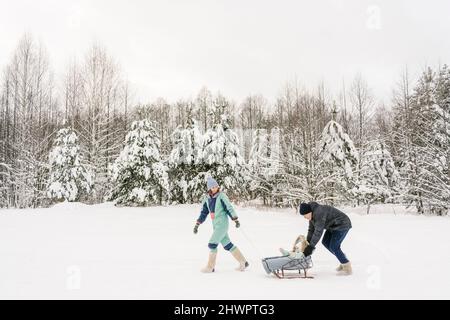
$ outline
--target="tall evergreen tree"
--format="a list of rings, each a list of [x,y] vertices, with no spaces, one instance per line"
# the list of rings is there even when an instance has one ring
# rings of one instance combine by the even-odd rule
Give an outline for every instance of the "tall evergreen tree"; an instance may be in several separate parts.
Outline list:
[[[53,148],[49,155],[50,173],[47,190],[49,197],[55,199],[63,199],[69,201],[78,201],[83,195],[87,195],[92,190],[92,181],[90,173],[83,164],[78,143],[78,138],[75,132],[68,128],[62,128],[57,134]]]
[[[333,193],[338,192],[337,196],[351,200],[352,198],[349,192],[354,186],[358,176],[355,173],[359,160],[359,154],[348,134],[344,132],[343,127],[332,119],[325,127],[323,130],[321,140],[319,144],[319,148],[321,156],[325,162],[324,165],[324,170],[328,170],[329,174],[326,180]]]
[[[403,199],[407,204],[414,205],[418,213],[426,213],[445,214],[449,210],[450,188],[450,181],[448,173],[449,144],[448,107],[449,78],[446,65],[437,73],[428,67],[422,74],[410,97],[410,102],[407,114],[407,121],[396,121],[394,130],[395,135],[405,139],[397,139],[395,147],[401,180]],[[399,109],[394,109],[395,119],[401,119],[404,115],[405,110]]]
[[[371,204],[378,201],[384,203],[388,198],[391,202],[396,195],[399,181],[399,175],[393,159],[384,142],[380,140],[373,140],[366,145],[364,155],[361,155],[361,167],[357,182],[351,191],[354,195],[360,199],[360,203]]]
[[[114,186],[109,197],[110,200],[115,200],[117,205],[137,205],[160,204],[166,203],[169,197],[169,183],[167,169],[160,156],[160,141],[155,130],[150,121],[146,120],[142,120],[133,122],[130,132],[126,135],[124,148],[112,166],[112,179]]]
[[[204,135],[203,150],[203,159],[204,171],[206,171],[215,178],[231,197],[242,197],[247,191],[247,168],[244,160],[240,153],[238,137],[234,131],[230,128],[227,116],[224,112],[220,122],[214,124],[213,128],[209,129]]]
[[[270,136],[265,129],[256,129],[254,132],[254,136],[250,153],[250,158],[248,163],[251,181],[250,182],[250,189],[253,193],[253,198],[257,197],[261,197],[265,205],[269,203],[274,184],[272,170],[271,151]]]
[[[173,142],[173,148],[170,154],[168,162],[171,185],[171,200],[177,203],[194,203],[199,201],[204,193],[204,180],[205,175],[202,171],[203,149],[203,138],[200,132],[197,124],[195,120],[190,118],[186,127],[178,126],[172,136]]]

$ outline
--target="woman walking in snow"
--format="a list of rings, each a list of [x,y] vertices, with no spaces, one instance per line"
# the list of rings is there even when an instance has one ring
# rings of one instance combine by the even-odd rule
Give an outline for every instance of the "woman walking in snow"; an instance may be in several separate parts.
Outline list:
[[[341,249],[341,245],[352,225],[348,216],[341,211],[331,206],[325,205],[320,205],[314,201],[309,203],[301,203],[299,207],[299,212],[303,217],[309,221],[308,233],[306,238],[308,245],[303,252],[305,256],[311,255],[316,246],[323,234],[324,230],[326,230],[321,243],[339,260],[340,264],[336,269],[339,273],[349,275],[352,273],[351,263]]]
[[[240,251],[231,241],[228,235],[228,229],[229,225],[228,216],[235,222],[237,229],[240,225],[236,213],[229,199],[225,193],[221,192],[217,181],[211,177],[207,177],[207,187],[208,193],[203,202],[201,212],[194,228],[194,234],[198,233],[198,228],[205,220],[208,214],[210,214],[213,226],[213,233],[209,241],[208,246],[210,250],[208,263],[206,267],[202,269],[202,272],[209,273],[214,272],[215,268],[218,244],[221,243],[225,250],[230,251],[233,256],[239,263],[237,270],[243,271],[250,265],[248,263]]]

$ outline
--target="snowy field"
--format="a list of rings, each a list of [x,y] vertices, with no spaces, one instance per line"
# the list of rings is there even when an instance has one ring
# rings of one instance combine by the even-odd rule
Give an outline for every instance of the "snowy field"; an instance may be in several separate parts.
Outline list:
[[[320,244],[313,256],[314,266],[311,272],[316,279],[279,279],[265,274],[260,261],[261,257],[278,255],[278,247],[289,248],[298,234],[306,234],[307,222],[291,210],[261,209],[237,207],[243,229],[230,228],[230,237],[240,248],[251,264],[247,272],[235,272],[236,263],[229,253],[220,248],[216,270],[214,274],[203,274],[198,271],[206,264],[208,252],[207,243],[212,229],[209,219],[200,227],[199,234],[194,235],[192,231],[200,206],[190,205],[144,208],[116,208],[110,203],[92,206],[75,203],[57,205],[49,209],[23,210],[0,210],[0,298],[111,299],[340,299],[397,299],[408,298],[431,299],[450,299],[450,219],[446,217],[428,217],[404,214],[404,208],[385,205],[372,208],[370,215],[362,215],[366,208],[344,209],[349,214],[354,226],[344,243],[343,248],[353,263],[354,274],[348,277],[336,275],[337,260]]]

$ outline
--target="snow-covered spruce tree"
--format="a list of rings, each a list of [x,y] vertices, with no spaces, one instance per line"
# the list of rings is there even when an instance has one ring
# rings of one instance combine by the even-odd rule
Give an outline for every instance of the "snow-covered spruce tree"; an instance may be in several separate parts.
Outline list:
[[[250,183],[249,183],[253,198],[262,198],[264,206],[269,203],[274,183],[273,178],[274,176],[272,168],[270,141],[270,137],[268,134],[266,129],[255,129],[253,136],[252,147],[251,147],[248,165],[249,169]]]
[[[205,176],[202,171],[203,142],[203,138],[200,132],[197,124],[195,120],[191,118],[188,121],[186,128],[178,126],[172,135],[173,147],[168,160],[170,182],[171,184],[171,201],[177,203],[192,203],[199,202],[205,191]]]
[[[283,174],[277,178],[277,186],[274,191],[275,194],[279,194],[281,196],[274,198],[279,204],[281,199],[284,204],[297,205],[297,201],[308,201],[315,200],[309,192],[310,188],[308,181],[310,176],[309,167],[305,160],[314,155],[314,151],[307,147],[306,142],[303,138],[303,134],[308,128],[295,128],[284,131],[281,143],[282,146]]]
[[[450,104],[450,72],[445,65],[437,74],[431,71],[425,72],[420,80],[413,97],[413,105],[419,118],[414,142],[415,156],[416,163],[418,167],[415,171],[418,175],[418,181],[414,185],[415,189],[413,193],[416,195],[421,194],[421,202],[415,201],[417,206],[423,206],[425,212],[441,215],[448,214],[450,207],[450,178],[449,174],[450,152]]]
[[[240,153],[238,137],[234,131],[229,126],[227,114],[222,114],[220,123],[217,123],[205,133],[203,141],[203,172],[207,172],[216,179],[221,186],[227,193],[230,197],[241,198],[246,195],[247,187],[247,168],[244,160]]]
[[[435,95],[436,97],[436,103],[433,107],[434,114],[433,119],[432,132],[435,139],[433,143],[436,154],[434,158],[433,168],[435,173],[435,179],[437,187],[441,190],[436,194],[436,198],[435,212],[438,214],[448,214],[450,209],[450,68],[445,64],[439,71],[436,81]]]
[[[449,148],[450,142],[448,93],[450,89],[450,79],[449,73],[444,66],[438,75],[429,67],[421,76],[410,98],[411,102],[408,109],[409,116],[407,121],[401,122],[394,130],[397,136],[405,138],[406,143],[400,143],[396,145],[398,157],[397,161],[400,165],[399,171],[401,176],[402,192],[404,201],[408,204],[414,204],[418,213],[430,213],[442,215],[448,213],[450,196],[449,157]],[[400,119],[401,110],[395,110],[395,116]]]
[[[136,205],[165,204],[169,197],[169,185],[167,168],[161,159],[159,149],[160,145],[160,141],[155,130],[150,121],[146,120],[132,122],[131,131],[126,135],[125,141],[125,145],[112,167],[111,173],[114,186],[108,198],[114,201],[119,205]]]
[[[392,157],[384,142],[380,140],[373,140],[367,144],[364,148],[365,151],[363,155],[360,155],[360,172],[357,183],[353,186],[352,193],[359,198],[360,202],[369,205],[378,201],[383,203],[397,195],[398,190],[397,189],[400,177]]]
[[[414,203],[419,213],[424,213],[427,206],[427,198],[428,189],[427,186],[429,178],[428,171],[429,165],[433,157],[430,153],[430,149],[428,143],[430,139],[431,131],[428,126],[431,124],[432,114],[431,108],[435,103],[434,89],[435,73],[429,67],[420,78],[412,96],[412,116],[410,120],[412,125],[410,158],[404,167],[408,170],[403,170],[404,176],[408,181],[407,186],[407,191],[405,195],[405,200],[410,203]]]
[[[270,142],[269,146],[270,158],[270,164],[268,172],[269,181],[267,182],[270,186],[270,192],[269,205],[274,206],[284,206],[290,203],[292,198],[299,199],[307,199],[302,196],[298,197],[298,194],[291,193],[292,181],[293,174],[290,170],[290,157],[286,156],[285,139],[283,132],[279,127],[273,127],[270,132]]]
[[[354,187],[356,180],[355,170],[359,160],[359,156],[357,150],[348,134],[344,132],[343,127],[332,119],[325,127],[323,130],[321,139],[319,143],[320,156],[324,159],[324,170],[329,172],[327,180],[328,182],[326,187],[330,189],[332,199],[333,198],[343,198],[348,200],[352,199],[351,189]]]
[[[82,195],[86,195],[92,190],[92,183],[91,176],[89,172],[82,163],[78,142],[78,138],[75,132],[68,128],[64,128],[58,131],[53,147],[49,154],[50,173],[48,182],[47,193],[50,198],[54,199],[71,201],[78,201]]]

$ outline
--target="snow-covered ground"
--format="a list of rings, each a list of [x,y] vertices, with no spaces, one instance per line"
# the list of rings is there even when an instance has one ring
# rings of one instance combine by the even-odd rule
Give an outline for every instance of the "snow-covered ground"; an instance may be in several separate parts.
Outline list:
[[[193,235],[192,229],[200,207],[193,205],[141,208],[117,208],[109,203],[92,206],[76,203],[57,205],[49,209],[23,210],[0,210],[0,298],[56,298],[60,299],[97,298],[154,299],[285,299],[348,298],[361,299],[372,298],[399,299],[403,298],[450,299],[450,219],[446,217],[428,217],[402,214],[405,210],[398,206],[375,206],[369,215],[362,215],[366,208],[345,208],[354,225],[342,247],[353,263],[354,274],[348,277],[336,275],[334,269],[337,265],[335,258],[320,244],[313,256],[315,267],[311,270],[316,279],[299,279],[281,280],[265,274],[260,261],[261,257],[278,255],[278,247],[289,248],[298,234],[306,234],[307,222],[292,210],[257,209],[246,207],[237,207],[243,229],[230,228],[230,237],[240,248],[251,264],[247,272],[235,272],[236,263],[229,253],[220,248],[216,270],[214,274],[203,274],[198,271],[206,263],[208,252],[207,244],[212,228],[209,219],[200,227],[199,234]]]

